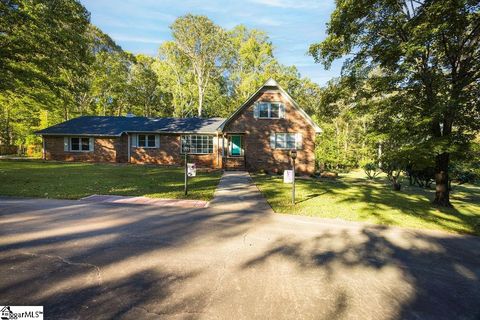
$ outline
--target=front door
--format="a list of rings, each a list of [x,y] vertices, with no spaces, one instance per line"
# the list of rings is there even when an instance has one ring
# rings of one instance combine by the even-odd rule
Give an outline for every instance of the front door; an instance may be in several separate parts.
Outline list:
[[[231,137],[230,152],[231,156],[241,156],[242,154],[242,136],[238,135],[232,135]]]

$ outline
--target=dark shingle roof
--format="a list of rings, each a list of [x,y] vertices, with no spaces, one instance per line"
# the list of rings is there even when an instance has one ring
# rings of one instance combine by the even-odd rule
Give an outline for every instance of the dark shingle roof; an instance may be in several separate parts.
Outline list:
[[[118,136],[125,132],[147,132],[170,133],[215,133],[217,129],[225,119],[221,118],[159,118],[111,116],[81,116],[36,132],[41,135],[91,135]]]

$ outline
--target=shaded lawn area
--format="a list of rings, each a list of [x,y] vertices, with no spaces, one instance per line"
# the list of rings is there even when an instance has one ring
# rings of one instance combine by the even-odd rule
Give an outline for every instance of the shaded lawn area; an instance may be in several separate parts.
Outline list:
[[[183,168],[158,167],[154,166],[78,163],[64,163],[33,161],[0,160],[0,195],[27,197],[36,197],[70,199],[77,199],[94,194],[113,195],[144,196],[155,198],[169,198],[176,199],[183,198],[205,200],[211,200],[221,175],[220,172],[197,172],[197,176],[189,179],[189,193],[186,198],[183,193],[184,181]]]
[[[372,181],[360,176],[358,172],[353,173],[341,176],[338,180],[321,179],[317,180],[296,180],[296,196],[297,202],[296,206],[291,206],[291,185],[283,183],[282,177],[263,175],[253,175],[254,181],[265,196],[275,212],[330,218],[338,218],[348,220],[416,228],[439,229],[453,232],[480,235],[480,187],[472,185],[453,185],[453,191],[451,195],[451,199],[454,209],[439,209],[432,206],[430,202],[434,195],[434,190],[428,190],[417,187],[410,187],[405,180],[402,184],[402,191],[398,192],[393,191],[388,183],[382,178]]]

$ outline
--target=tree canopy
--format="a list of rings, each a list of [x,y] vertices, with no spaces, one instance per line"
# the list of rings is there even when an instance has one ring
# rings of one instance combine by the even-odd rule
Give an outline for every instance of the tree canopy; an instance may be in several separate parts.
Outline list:
[[[342,170],[363,166],[370,172],[381,167],[393,177],[401,170],[429,179],[435,174],[437,204],[449,206],[449,182],[452,177],[468,177],[467,168],[479,167],[480,93],[480,3],[472,0],[405,0],[397,1],[375,0],[338,0],[328,25],[326,40],[311,46],[309,51],[315,60],[328,68],[335,59],[346,57],[341,77],[332,80],[323,88],[309,79],[301,76],[296,66],[282,65],[274,55],[274,46],[266,32],[239,25],[228,30],[216,24],[207,17],[189,14],[178,18],[171,24],[172,40],[161,43],[156,57],[126,52],[112,39],[91,23],[89,12],[76,0],[0,0],[0,144],[24,146],[41,144],[34,131],[80,115],[123,115],[130,113],[141,116],[202,117],[227,116],[261,85],[270,78],[277,80],[321,127],[324,132],[317,138],[316,159],[319,168]]]
[[[175,20],[171,26],[173,40],[162,42],[158,56],[136,55],[126,52],[106,34],[90,23],[90,14],[77,0],[9,0],[0,2],[0,144],[15,145],[39,144],[40,140],[33,135],[33,131],[81,115],[123,115],[127,113],[151,117],[158,116],[226,116],[236,108],[268,78],[273,77],[300,99],[314,103],[312,92],[319,93],[320,87],[306,78],[301,78],[296,68],[281,65],[273,55],[273,46],[265,32],[239,25],[228,31],[212,22],[208,17],[188,14]]]
[[[383,144],[392,152],[397,152],[396,160],[412,158],[417,162],[427,162],[422,157],[429,157],[435,168],[436,190],[435,204],[449,206],[448,172],[452,155],[466,147],[473,136],[480,128],[480,108],[478,97],[480,78],[480,7],[479,1],[463,0],[422,1],[418,0],[387,1],[383,0],[362,0],[358,1],[338,0],[328,26],[328,35],[325,40],[310,47],[310,52],[317,62],[321,62],[328,67],[332,61],[343,56],[349,56],[344,65],[343,75],[352,81],[354,92],[371,100],[369,112],[374,116],[372,129]]]

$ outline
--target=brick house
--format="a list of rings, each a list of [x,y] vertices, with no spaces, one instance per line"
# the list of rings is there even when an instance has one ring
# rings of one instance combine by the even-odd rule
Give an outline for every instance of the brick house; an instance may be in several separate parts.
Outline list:
[[[313,173],[315,166],[315,135],[322,131],[312,120],[274,80],[270,79],[228,118],[154,118],[127,116],[82,116],[36,132],[43,137],[43,155],[45,160],[135,163],[144,163],[164,165],[183,165],[182,145],[190,144],[189,161],[203,167],[230,169],[245,169],[251,171],[265,170],[271,172],[281,172],[290,167],[289,150],[297,148],[298,171],[304,173]]]

